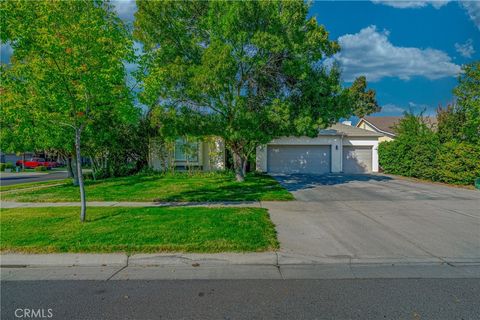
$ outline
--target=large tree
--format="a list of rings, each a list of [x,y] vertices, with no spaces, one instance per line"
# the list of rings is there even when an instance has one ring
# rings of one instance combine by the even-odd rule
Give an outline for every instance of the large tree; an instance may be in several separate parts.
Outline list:
[[[29,121],[31,117],[21,118],[22,111],[37,120],[36,124],[27,123],[16,125],[23,127],[35,126],[49,129],[41,139],[52,139],[67,129],[74,145],[81,198],[81,221],[85,221],[86,211],[86,202],[81,163],[82,134],[91,126],[100,122],[104,113],[114,114],[117,120],[125,119],[135,112],[129,91],[125,83],[125,73],[124,62],[133,59],[132,41],[128,30],[108,2],[98,0],[92,1],[2,1],[0,5],[0,33],[2,42],[10,42],[14,51],[10,66],[4,68],[7,87],[3,89],[14,99],[4,104],[5,98],[2,94],[2,107],[19,113],[18,121]],[[56,131],[56,127],[63,128]]]
[[[362,115],[376,105],[374,91],[366,91],[365,78],[359,80],[349,89],[344,89],[340,84],[340,73],[336,65],[325,67],[323,61],[340,50],[338,43],[329,39],[329,33],[312,17],[308,17],[309,6],[303,1],[137,1],[138,10],[136,14],[134,36],[144,44],[145,54],[141,63],[139,77],[143,84],[142,101],[148,105],[173,110],[184,121],[179,121],[190,135],[214,134],[222,137],[233,155],[237,180],[243,181],[247,161],[258,145],[268,143],[271,139],[284,135],[304,135],[315,136],[320,128],[326,127],[341,118],[350,116],[357,110],[361,110]],[[355,99],[363,99],[365,103],[357,103]]]

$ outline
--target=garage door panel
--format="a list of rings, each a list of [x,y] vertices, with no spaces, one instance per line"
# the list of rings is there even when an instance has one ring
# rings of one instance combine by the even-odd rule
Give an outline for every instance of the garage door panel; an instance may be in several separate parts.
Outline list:
[[[366,146],[343,146],[343,173],[368,173],[372,172],[372,147]]]
[[[331,150],[330,146],[324,145],[281,145],[277,146],[268,146],[267,163],[268,171],[274,173],[313,173],[320,174],[330,172],[331,164]]]

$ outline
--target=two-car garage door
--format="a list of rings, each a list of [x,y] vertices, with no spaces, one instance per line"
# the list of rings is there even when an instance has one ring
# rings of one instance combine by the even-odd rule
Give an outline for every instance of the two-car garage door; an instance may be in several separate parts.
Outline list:
[[[331,145],[269,145],[267,151],[267,171],[273,173],[299,173],[322,174],[331,172]],[[372,172],[372,146],[343,146],[342,164],[343,172],[351,174],[354,173],[368,173]]]
[[[270,145],[267,150],[267,171],[274,173],[309,173],[318,174],[329,173],[331,170],[331,145]]]

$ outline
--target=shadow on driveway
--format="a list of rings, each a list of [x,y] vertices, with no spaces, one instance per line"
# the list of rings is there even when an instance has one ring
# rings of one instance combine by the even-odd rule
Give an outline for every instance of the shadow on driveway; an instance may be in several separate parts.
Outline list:
[[[270,174],[289,191],[295,191],[318,187],[319,186],[330,186],[348,183],[351,182],[386,181],[393,180],[392,178],[382,175],[368,174],[325,174],[321,175],[307,174]]]

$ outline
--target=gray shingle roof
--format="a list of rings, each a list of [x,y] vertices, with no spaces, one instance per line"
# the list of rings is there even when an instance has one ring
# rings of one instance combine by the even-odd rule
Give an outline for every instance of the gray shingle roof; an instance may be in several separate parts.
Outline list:
[[[352,137],[380,137],[383,135],[376,132],[363,129],[340,123],[337,123],[327,128],[319,131],[319,135],[342,135]]]

